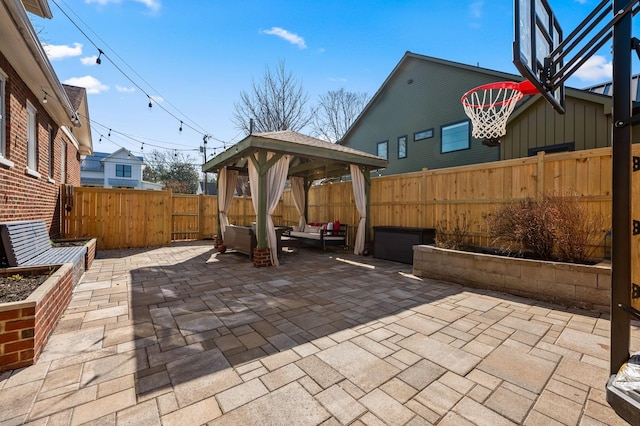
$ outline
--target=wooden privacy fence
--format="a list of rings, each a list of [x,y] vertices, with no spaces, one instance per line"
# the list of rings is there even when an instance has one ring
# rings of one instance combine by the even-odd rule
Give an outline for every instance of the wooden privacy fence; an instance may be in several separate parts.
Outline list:
[[[470,227],[469,232],[475,244],[486,244],[488,240],[487,218],[495,213],[496,207],[527,198],[537,199],[545,195],[575,193],[593,216],[598,214],[605,218],[606,229],[610,229],[612,164],[611,147],[591,150],[547,155],[540,153],[534,157],[437,170],[423,170],[419,172],[373,178],[370,199],[370,226],[435,227],[442,224],[452,226],[463,217]],[[168,245],[174,239],[197,239],[212,238],[217,231],[217,196],[172,194],[168,191],[146,191],[76,187],[74,191],[74,201],[64,218],[63,229],[66,238],[97,237],[99,249]],[[349,241],[353,242],[359,217],[355,205],[351,182],[340,182],[312,187],[309,194],[308,222],[340,221],[349,225]],[[256,219],[251,199],[246,197],[234,197],[229,214],[231,224],[248,225]],[[285,191],[274,215],[274,224],[293,225],[298,224],[298,214],[290,191]],[[634,155],[640,155],[640,146],[633,146]],[[634,192],[640,191],[640,184],[634,181]]]

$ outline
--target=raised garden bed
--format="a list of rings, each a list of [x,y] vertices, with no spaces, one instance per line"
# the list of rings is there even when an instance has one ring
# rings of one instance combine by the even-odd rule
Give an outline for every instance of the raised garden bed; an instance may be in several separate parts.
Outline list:
[[[414,250],[413,272],[416,276],[456,283],[470,287],[488,289],[554,303],[609,312],[611,287],[611,267],[609,262],[587,265],[509,257],[496,255],[446,249],[427,245],[415,245]]]
[[[0,372],[24,367],[35,363],[58,320],[66,308],[71,299],[73,284],[73,268],[71,264],[30,267],[5,268],[0,270],[0,276],[21,276],[50,275],[29,297],[24,300],[14,302],[0,303]]]

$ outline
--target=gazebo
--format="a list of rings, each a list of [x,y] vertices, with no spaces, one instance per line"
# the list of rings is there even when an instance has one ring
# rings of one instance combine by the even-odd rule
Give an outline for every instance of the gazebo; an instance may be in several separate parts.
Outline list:
[[[351,174],[356,206],[360,216],[353,253],[360,254],[364,251],[366,230],[370,226],[368,221],[370,177],[370,171],[386,168],[387,160],[378,156],[321,140],[293,131],[279,131],[252,134],[207,162],[202,167],[202,172],[218,173],[218,207],[221,232],[224,240],[225,227],[229,225],[227,214],[233,196],[238,175],[248,175],[253,205],[256,212],[256,229],[257,251],[278,247],[272,215],[283,192],[287,178],[289,178],[294,201],[299,214],[299,226],[303,228],[306,223],[308,191],[314,181],[325,178],[335,178]],[[270,250],[271,264],[275,266],[279,264],[276,251]]]

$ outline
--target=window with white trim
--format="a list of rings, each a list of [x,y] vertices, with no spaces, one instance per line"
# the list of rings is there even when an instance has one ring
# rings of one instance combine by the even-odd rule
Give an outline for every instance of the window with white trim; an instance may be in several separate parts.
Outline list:
[[[441,152],[444,153],[467,149],[470,148],[470,130],[469,121],[465,121],[444,126],[441,129]]]
[[[116,176],[119,177],[129,177],[129,179],[132,175],[132,170],[131,165],[116,164]]]
[[[27,102],[27,168],[33,171],[37,172],[37,130],[36,109],[31,103]]]
[[[66,142],[63,141],[61,152],[60,160],[61,166],[61,172],[60,183],[62,184],[66,184],[67,163],[67,146]]]
[[[49,145],[48,168],[48,174],[49,178],[54,179],[54,162],[55,140],[53,127],[49,126],[49,130],[48,134],[49,140]]]
[[[6,98],[6,84],[7,76],[0,68],[0,158],[6,158],[6,113],[5,108]]]

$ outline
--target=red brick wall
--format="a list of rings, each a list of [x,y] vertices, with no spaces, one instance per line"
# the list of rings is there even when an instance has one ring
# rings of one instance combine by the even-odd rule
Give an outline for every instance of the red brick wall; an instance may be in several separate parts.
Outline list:
[[[6,158],[14,163],[13,168],[0,164],[0,222],[22,220],[45,220],[52,237],[60,236],[59,190],[61,181],[61,152],[64,146],[67,151],[67,184],[80,186],[80,166],[78,152],[74,145],[46,112],[41,103],[42,93],[32,93],[3,55],[0,52],[0,69],[7,74],[5,107],[6,117]],[[38,152],[37,171],[41,176],[36,178],[25,173],[27,145],[26,140],[26,110],[27,100],[37,109],[37,140]],[[54,140],[54,164],[52,182],[49,177],[49,128],[53,128]]]
[[[44,293],[31,295],[32,300],[28,299],[22,303],[18,302],[11,304],[0,304],[0,372],[32,365],[38,358],[57,322],[71,300],[72,292],[72,266],[67,264],[58,269],[39,289]],[[12,274],[21,269],[25,270],[34,268],[11,268],[6,274]],[[55,280],[49,287],[49,280]],[[43,272],[47,273],[47,266]]]

